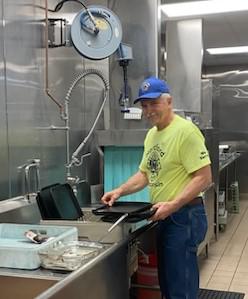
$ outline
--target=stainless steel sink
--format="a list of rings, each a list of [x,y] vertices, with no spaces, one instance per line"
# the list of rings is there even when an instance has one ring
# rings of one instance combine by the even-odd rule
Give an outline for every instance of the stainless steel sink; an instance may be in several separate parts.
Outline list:
[[[29,271],[25,270],[1,268],[0,272],[1,298],[10,299],[16,298],[23,299],[27,299],[40,298],[45,299],[49,298],[57,299],[78,298],[79,293],[87,294],[87,298],[92,299],[100,298],[104,299],[127,298],[128,286],[128,281],[126,273],[127,246],[120,241],[126,238],[132,229],[132,225],[128,224],[120,224],[114,230],[107,234],[108,230],[112,224],[101,221],[100,217],[95,216],[89,211],[84,213],[86,221],[41,221],[39,211],[35,200],[30,202],[24,197],[18,197],[2,202],[0,206],[0,222],[25,223],[40,223],[50,225],[62,225],[78,227],[79,239],[87,239],[91,241],[97,241],[101,240],[104,243],[111,243],[108,249],[82,268],[75,271],[70,274],[65,274],[57,273],[47,270]],[[98,289],[92,289],[91,282],[95,280],[97,276]],[[122,288],[118,287],[113,289],[112,284],[117,287],[118,281],[122,281]],[[114,267],[117,263],[120,267],[117,274]],[[101,275],[101,273],[108,273],[108,275]]]
[[[0,268],[0,272],[1,298],[8,299],[18,298],[19,299],[31,299],[35,298],[40,294],[68,276],[68,274],[64,273],[58,273],[52,272],[48,270],[43,269],[31,270],[11,269],[7,268]]]
[[[27,199],[27,198],[23,196],[18,196],[20,197],[17,197],[1,201],[0,204],[0,213],[6,212],[11,210],[19,208],[25,206],[29,205],[30,203]]]
[[[127,237],[131,233],[133,229],[133,225],[126,223],[120,224],[114,228],[111,232],[108,233],[108,229],[112,226],[113,223],[109,223],[100,221],[85,221],[51,220],[42,220],[41,223],[48,225],[59,225],[72,226],[77,227],[78,231],[79,239],[86,239],[92,241],[99,241],[105,243],[115,243],[120,241]]]
[[[3,222],[12,223],[29,223],[33,224],[35,223],[39,223],[39,222],[41,218],[40,214],[35,198],[36,194],[30,194],[29,198],[28,200],[26,196],[20,196],[0,201],[0,222],[5,223]]]
[[[8,299],[18,298],[19,299],[32,299],[39,295],[41,293],[53,286],[57,281],[45,279],[38,279],[32,278],[4,276],[0,276],[1,294],[1,298]]]

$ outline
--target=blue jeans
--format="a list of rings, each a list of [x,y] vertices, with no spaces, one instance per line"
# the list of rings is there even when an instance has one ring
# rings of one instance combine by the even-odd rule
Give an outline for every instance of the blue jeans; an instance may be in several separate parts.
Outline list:
[[[158,266],[158,272],[160,288],[163,295],[166,299],[198,299],[199,279],[199,272],[197,260],[197,249],[199,244],[203,241],[207,231],[207,220],[204,205],[201,204],[191,206],[187,205],[171,215],[163,221],[159,221],[157,233]]]

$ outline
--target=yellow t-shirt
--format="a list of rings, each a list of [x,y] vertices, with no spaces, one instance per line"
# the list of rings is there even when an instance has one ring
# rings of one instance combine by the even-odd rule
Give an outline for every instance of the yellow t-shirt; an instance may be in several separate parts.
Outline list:
[[[142,160],[139,167],[141,171],[146,172],[149,180],[150,197],[152,202],[154,203],[162,201],[171,201],[178,194],[182,191],[192,178],[192,173],[211,163],[210,161],[208,152],[205,146],[204,138],[199,129],[191,122],[177,115],[176,114],[173,120],[165,129],[159,131],[154,127],[148,131],[144,144],[144,151]]]

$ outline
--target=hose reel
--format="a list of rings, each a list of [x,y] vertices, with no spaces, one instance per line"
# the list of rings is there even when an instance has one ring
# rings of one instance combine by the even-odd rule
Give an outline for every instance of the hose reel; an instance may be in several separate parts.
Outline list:
[[[89,59],[94,60],[98,60],[106,58],[113,54],[118,48],[121,42],[122,38],[122,29],[121,24],[118,17],[110,10],[105,7],[99,5],[97,6],[88,6],[88,10],[82,10],[77,14],[72,23],[71,28],[71,39],[74,46],[77,51],[83,56]]]

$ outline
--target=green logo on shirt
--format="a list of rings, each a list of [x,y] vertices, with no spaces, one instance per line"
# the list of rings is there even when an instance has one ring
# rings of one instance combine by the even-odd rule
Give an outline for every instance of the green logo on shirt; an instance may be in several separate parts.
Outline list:
[[[208,153],[206,151],[202,151],[200,154],[200,159],[202,160],[206,158],[207,156],[208,158]]]
[[[161,183],[156,182],[158,176],[161,169],[161,159],[165,154],[165,152],[161,149],[159,145],[156,145],[150,149],[147,153],[147,167],[150,172],[150,185],[157,185],[161,186]]]

